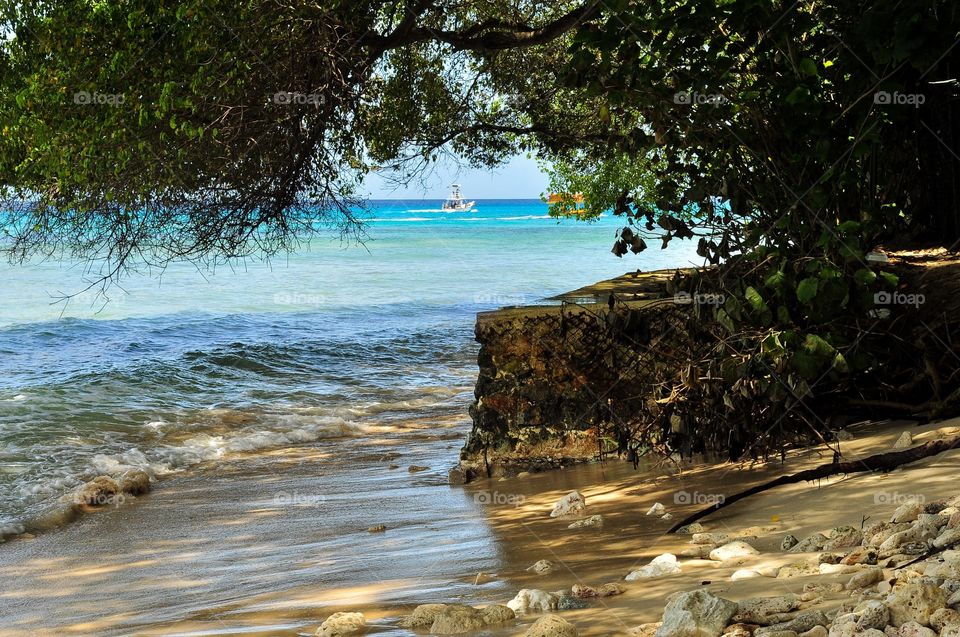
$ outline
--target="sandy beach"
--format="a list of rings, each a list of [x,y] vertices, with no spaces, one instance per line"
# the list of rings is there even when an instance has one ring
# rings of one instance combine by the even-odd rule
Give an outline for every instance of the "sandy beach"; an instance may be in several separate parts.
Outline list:
[[[433,429],[403,440],[383,435],[353,446],[309,445],[223,464],[215,474],[200,471],[161,482],[155,491],[121,507],[87,515],[75,524],[0,546],[2,635],[310,635],[333,611],[363,611],[373,635],[424,634],[397,626],[400,619],[421,603],[505,604],[521,589],[568,590],[575,584],[623,583],[625,594],[589,602],[586,608],[561,612],[584,635],[627,634],[630,628],[659,620],[667,595],[701,587],[731,599],[801,592],[805,583],[846,581],[850,574],[729,580],[738,569],[766,571],[815,556],[781,552],[780,543],[787,533],[801,538],[836,527],[886,519],[905,497],[922,497],[928,501],[957,495],[955,476],[960,454],[950,452],[884,475],[856,475],[781,487],[738,502],[701,521],[707,531],[749,535],[759,555],[728,563],[680,556],[681,573],[632,582],[622,578],[664,552],[680,554],[691,547],[689,535],[665,535],[672,522],[645,514],[658,501],[676,519],[697,509],[696,501],[733,493],[780,474],[814,466],[830,459],[823,447],[794,452],[787,461],[750,468],[724,464],[679,469],[668,463],[637,472],[627,463],[614,462],[457,486],[446,484],[443,458],[449,463],[464,422],[451,422],[446,432]],[[947,421],[920,427],[895,423],[858,425],[851,430],[855,438],[840,443],[849,460],[889,449],[905,429],[917,445],[953,430],[960,422]],[[587,514],[604,516],[601,528],[567,529],[572,520],[548,517],[555,500],[574,488],[586,496]],[[319,490],[332,453],[352,469],[335,489]],[[532,612],[483,634],[516,635],[540,615]],[[553,572],[538,575],[525,569],[543,558],[555,564]],[[844,600],[838,596],[823,603],[828,611]],[[378,523],[387,527],[383,533],[367,531]],[[428,470],[409,472],[409,465],[428,466]]]

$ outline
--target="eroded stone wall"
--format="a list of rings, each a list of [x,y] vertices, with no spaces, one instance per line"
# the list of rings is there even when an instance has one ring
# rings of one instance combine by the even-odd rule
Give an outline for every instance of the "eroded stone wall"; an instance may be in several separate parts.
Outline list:
[[[456,482],[484,476],[510,475],[525,470],[541,470],[599,458],[600,450],[616,447],[618,441],[609,439],[611,424],[628,425],[635,420],[649,394],[652,365],[656,363],[658,343],[665,338],[681,338],[677,313],[685,310],[671,301],[642,301],[630,303],[551,306],[506,309],[478,315],[476,337],[481,346],[478,359],[479,375],[471,412],[474,429],[461,453],[460,467],[450,475]]]

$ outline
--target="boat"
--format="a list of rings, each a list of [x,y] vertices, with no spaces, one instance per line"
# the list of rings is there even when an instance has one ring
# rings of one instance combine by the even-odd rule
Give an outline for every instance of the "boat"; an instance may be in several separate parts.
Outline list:
[[[456,211],[470,211],[475,205],[476,201],[465,201],[462,195],[460,187],[458,184],[451,184],[451,192],[448,198],[444,202],[442,206],[442,210],[451,212]]]

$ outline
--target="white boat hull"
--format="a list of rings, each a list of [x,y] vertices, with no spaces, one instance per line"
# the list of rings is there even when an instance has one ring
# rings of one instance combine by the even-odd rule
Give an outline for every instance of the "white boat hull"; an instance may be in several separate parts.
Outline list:
[[[476,203],[474,200],[470,202],[466,202],[459,204],[453,205],[443,204],[443,211],[454,212],[468,211],[473,209]]]

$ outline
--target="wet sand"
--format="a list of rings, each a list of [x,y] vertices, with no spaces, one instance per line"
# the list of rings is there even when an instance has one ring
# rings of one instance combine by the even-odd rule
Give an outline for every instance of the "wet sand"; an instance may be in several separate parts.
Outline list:
[[[751,468],[722,464],[682,470],[668,463],[638,472],[625,463],[614,462],[457,487],[446,484],[446,470],[454,461],[467,423],[459,421],[408,436],[385,435],[362,441],[332,441],[246,458],[165,481],[151,494],[119,508],[86,516],[79,522],[35,537],[0,545],[0,635],[311,635],[326,616],[338,610],[364,611],[375,635],[415,635],[396,626],[397,619],[422,602],[460,602],[478,606],[509,601],[519,588],[569,589],[572,584],[618,581],[656,555],[688,546],[689,536],[664,534],[671,524],[700,506],[683,502],[731,494],[772,477],[830,461],[832,453],[822,447],[794,453],[785,465],[775,463]],[[787,532],[801,537],[846,523],[859,527],[865,514],[873,521],[889,516],[902,498],[918,495],[930,500],[959,493],[960,452],[950,452],[884,475],[853,475],[811,484],[788,485],[741,501],[701,521],[709,530],[725,532],[756,526],[760,555],[736,566],[682,557],[682,574],[626,583],[626,594],[593,602],[589,608],[562,613],[586,636],[624,634],[627,628],[659,619],[666,595],[703,586],[732,599],[799,591],[805,583],[843,576],[728,581],[734,569],[780,565],[797,559],[779,552],[780,541]],[[957,420],[920,427],[892,424],[859,426],[853,440],[840,443],[847,459],[890,449],[902,430],[910,428],[918,444],[960,426]],[[574,487],[586,496],[590,514],[603,514],[604,527],[568,530],[569,521],[548,518],[554,501]],[[527,616],[484,635],[519,635],[537,616]],[[524,570],[540,558],[559,563],[557,571],[541,576]],[[675,519],[666,521],[644,515],[653,502],[662,502]],[[428,471],[408,473],[411,464],[430,466]],[[382,534],[366,531],[376,523],[388,527]],[[492,575],[490,581],[476,579],[480,571]]]

